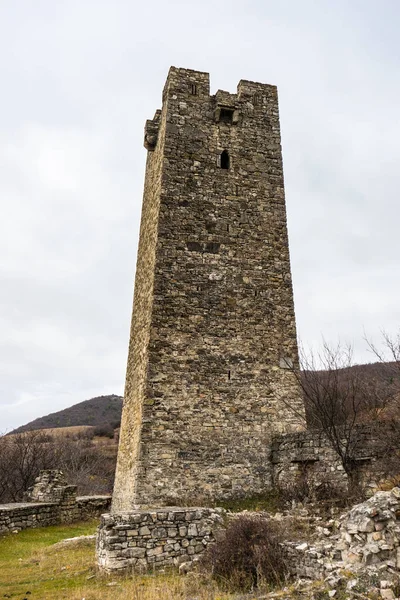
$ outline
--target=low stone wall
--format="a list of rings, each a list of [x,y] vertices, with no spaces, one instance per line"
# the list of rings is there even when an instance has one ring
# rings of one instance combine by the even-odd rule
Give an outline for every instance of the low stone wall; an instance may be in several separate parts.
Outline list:
[[[8,533],[14,531],[19,531],[23,529],[38,527],[42,527],[54,525],[60,522],[59,508],[57,504],[53,503],[14,503],[8,504],[0,505],[0,534]]]
[[[57,502],[51,502],[35,503],[31,502],[23,503],[15,503],[0,505],[0,534],[4,534],[29,528],[43,527],[53,525],[88,520],[99,517],[103,513],[109,510],[111,503],[111,496],[94,496],[90,497],[76,497],[74,504],[63,505]]]
[[[105,495],[76,497],[76,486],[67,485],[62,472],[54,470],[52,471],[42,471],[31,489],[27,491],[26,497],[29,502],[4,504],[0,506],[0,534],[2,534],[29,528],[50,526],[58,524],[89,520],[98,517],[109,510],[111,505],[111,496]]]
[[[164,507],[166,508],[151,510],[140,510],[133,512],[102,515],[97,537],[96,552],[99,567],[106,572],[130,570],[143,571],[153,568],[162,567],[169,565],[176,566],[198,559],[209,543],[215,541],[215,533],[217,529],[223,526],[224,509],[198,508]]]

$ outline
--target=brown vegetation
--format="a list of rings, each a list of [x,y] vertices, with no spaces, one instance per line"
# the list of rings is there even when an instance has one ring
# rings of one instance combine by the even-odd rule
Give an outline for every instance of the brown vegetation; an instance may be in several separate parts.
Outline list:
[[[79,495],[111,493],[114,477],[117,448],[116,442],[109,440],[104,444],[93,438],[92,427],[89,432],[80,430],[74,434],[54,436],[40,430],[5,436],[0,437],[0,503],[23,501],[24,493],[32,485],[40,470],[56,468],[62,470],[65,474],[69,483],[77,486]]]
[[[308,353],[301,349],[300,356],[301,371],[292,368],[302,392],[306,410],[307,427],[322,431],[336,453],[350,481],[354,484],[357,477],[355,458],[360,440],[357,429],[360,424],[384,422],[388,433],[382,441],[381,455],[394,456],[399,471],[400,461],[394,450],[400,448],[400,421],[398,417],[398,410],[400,403],[400,346],[398,341],[391,341],[387,335],[384,339],[384,344],[389,350],[391,361],[385,363],[383,354],[379,354],[371,343],[369,345],[381,362],[367,365],[354,365],[351,347],[338,345],[334,347],[324,342],[322,349],[318,354]]]
[[[287,576],[288,570],[282,545],[284,536],[278,523],[254,518],[241,516],[232,521],[219,540],[214,544],[208,547],[202,558],[202,563],[203,570],[211,574],[221,586],[231,590],[250,590],[263,584],[274,585],[282,584]]]

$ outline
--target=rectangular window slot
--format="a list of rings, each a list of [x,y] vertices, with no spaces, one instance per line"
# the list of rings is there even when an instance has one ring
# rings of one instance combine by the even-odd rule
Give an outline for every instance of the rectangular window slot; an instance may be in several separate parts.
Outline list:
[[[237,184],[235,187],[235,193],[237,197],[239,194],[239,187]]]
[[[227,223],[226,229],[229,234],[230,229],[230,225],[228,224]]]
[[[205,244],[204,252],[208,253],[215,254],[219,253],[220,247],[220,243],[213,242],[209,242]]]
[[[187,242],[187,249],[192,252],[203,252],[203,244],[202,244],[198,242]]]
[[[228,123],[232,123],[234,110],[232,109],[226,108],[222,108],[220,109],[219,118],[219,122]]]
[[[197,85],[195,84],[191,84],[191,94],[193,95],[197,95]]]
[[[232,379],[231,378],[231,372],[229,369],[228,374],[228,380]]]

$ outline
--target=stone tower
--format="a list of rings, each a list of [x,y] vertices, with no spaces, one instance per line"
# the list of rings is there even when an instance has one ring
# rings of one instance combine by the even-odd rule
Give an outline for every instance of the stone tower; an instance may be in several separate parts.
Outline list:
[[[135,505],[180,504],[257,494],[269,487],[269,442],[272,434],[300,428],[298,414],[304,410],[292,371],[287,367],[298,362],[288,245],[277,91],[275,86],[241,80],[235,95],[221,90],[210,96],[208,73],[171,67],[164,90],[162,108],[146,123],[144,143],[148,153],[136,275],[133,313],[119,451],[112,511],[128,511]]]

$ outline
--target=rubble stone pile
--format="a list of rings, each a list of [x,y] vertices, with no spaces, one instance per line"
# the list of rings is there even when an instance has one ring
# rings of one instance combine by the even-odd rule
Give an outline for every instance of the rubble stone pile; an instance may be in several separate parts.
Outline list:
[[[377,565],[384,564],[394,569],[400,569],[400,488],[396,487],[389,491],[379,491],[367,501],[357,505],[341,518],[340,531],[340,540],[336,547],[341,553],[341,557],[344,562],[354,564]]]

